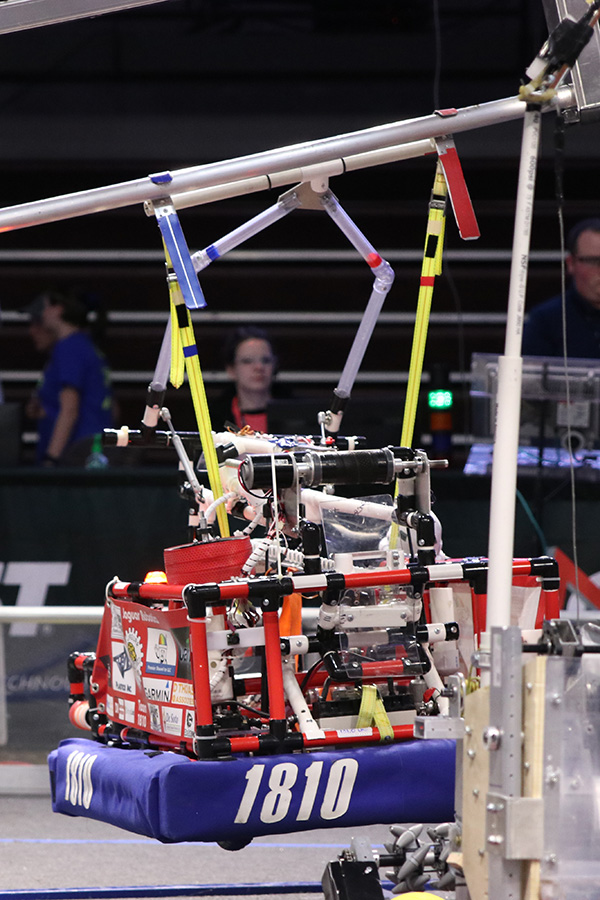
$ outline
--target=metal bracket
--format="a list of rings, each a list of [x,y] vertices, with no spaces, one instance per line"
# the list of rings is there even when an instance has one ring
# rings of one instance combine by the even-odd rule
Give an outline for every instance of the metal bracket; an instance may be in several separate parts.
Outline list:
[[[543,854],[543,798],[510,797],[497,793],[488,793],[486,808],[486,840],[488,853],[509,860],[540,860]]]
[[[460,718],[453,718],[445,716],[416,716],[414,722],[414,737],[424,739],[460,739],[464,737],[464,720]]]
[[[170,258],[170,262],[176,275],[187,309],[197,309],[206,307],[206,302],[193,266],[189,250],[176,212],[172,202],[169,198],[154,202],[152,206],[155,217]]]
[[[293,187],[279,196],[278,202],[284,204],[293,200],[293,207],[303,209],[322,210],[323,206],[321,200],[321,196],[328,188],[327,178],[323,180],[323,190],[319,192],[315,191],[312,182],[303,182]]]

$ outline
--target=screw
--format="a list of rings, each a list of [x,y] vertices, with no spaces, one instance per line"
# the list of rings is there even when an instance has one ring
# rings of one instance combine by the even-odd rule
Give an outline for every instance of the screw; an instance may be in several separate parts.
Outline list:
[[[488,726],[483,733],[483,741],[489,751],[497,750],[501,742],[501,733],[499,729],[494,726]]]
[[[90,689],[92,693],[97,693],[99,690],[99,686],[96,682],[91,682],[90,685]]]

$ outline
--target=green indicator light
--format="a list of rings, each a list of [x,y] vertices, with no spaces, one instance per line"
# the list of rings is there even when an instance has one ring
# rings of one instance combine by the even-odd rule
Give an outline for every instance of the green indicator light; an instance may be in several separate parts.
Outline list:
[[[453,404],[453,393],[449,390],[436,390],[428,392],[428,405],[430,409],[442,410],[451,408]]]

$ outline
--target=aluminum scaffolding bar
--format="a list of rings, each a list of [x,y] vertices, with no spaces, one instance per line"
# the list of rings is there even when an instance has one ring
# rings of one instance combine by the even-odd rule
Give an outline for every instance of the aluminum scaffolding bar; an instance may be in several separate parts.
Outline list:
[[[0,34],[8,33],[100,15],[121,10],[134,8],[160,2],[166,2],[166,0],[98,0],[94,2],[90,0],[4,0],[0,5]]]
[[[246,156],[151,176],[107,186],[0,209],[0,231],[8,231],[138,204],[176,194],[263,175],[269,175],[299,166],[308,166],[413,141],[441,138],[450,131],[454,134],[523,118],[526,104],[517,97],[513,97],[418,118],[406,120],[310,142],[302,143]],[[548,109],[565,109],[574,105],[572,89],[566,86],[558,91]]]

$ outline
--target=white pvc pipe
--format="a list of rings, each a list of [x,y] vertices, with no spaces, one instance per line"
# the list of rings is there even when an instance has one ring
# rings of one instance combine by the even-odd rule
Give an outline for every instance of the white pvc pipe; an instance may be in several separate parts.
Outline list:
[[[246,194],[282,187],[290,184],[310,182],[316,177],[333,177],[348,172],[407,159],[416,158],[436,152],[435,142],[432,138],[422,141],[416,141],[346,157],[327,161],[314,166],[300,167],[266,175],[242,179],[232,182],[179,194],[172,195],[171,199],[176,209],[183,209]]]
[[[528,109],[525,116],[521,151],[506,329],[505,354],[499,358],[496,424],[491,483],[487,617],[486,635],[495,626],[510,626],[513,547],[514,543],[517,469],[521,392],[522,363],[521,350],[532,218],[541,121],[541,112],[537,109]]]
[[[44,606],[36,607],[0,606],[0,625],[5,624],[25,621],[43,624],[97,624],[101,622],[104,611],[104,606]]]
[[[283,680],[285,695],[296,717],[302,734],[309,739],[323,738],[324,734],[310,712],[307,702],[299,686],[296,678],[294,657],[288,657],[283,660]]]

